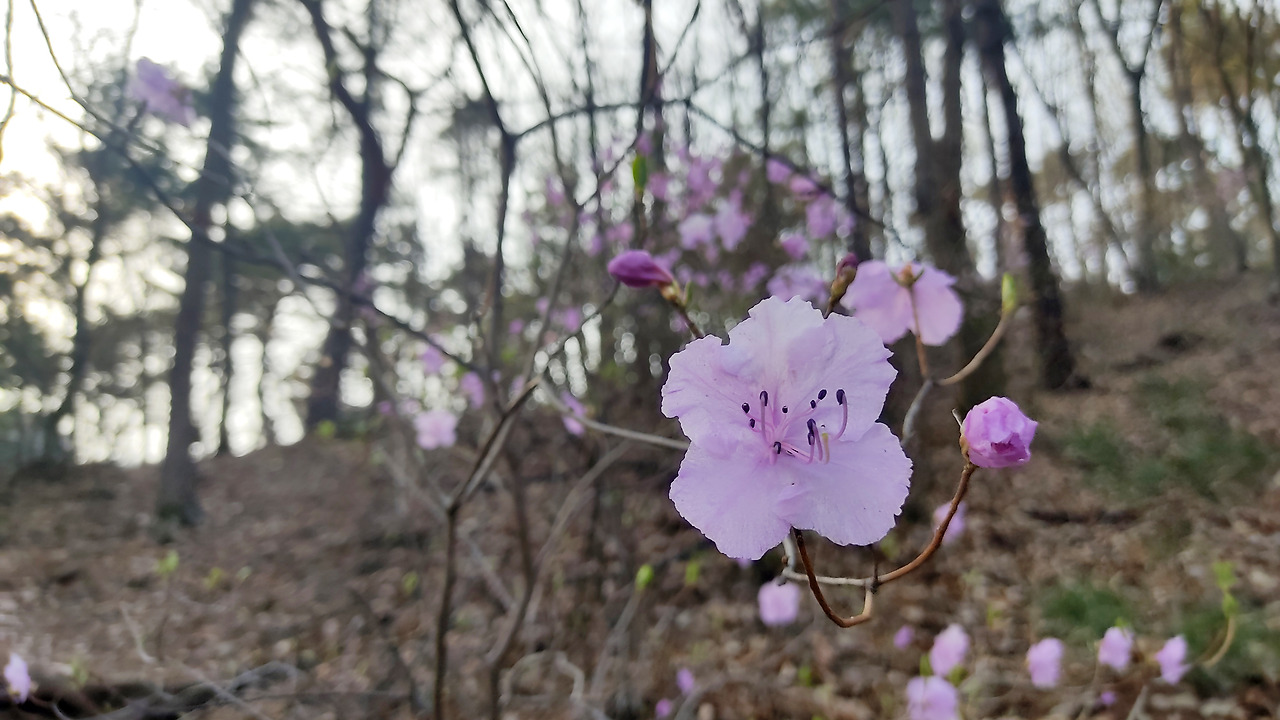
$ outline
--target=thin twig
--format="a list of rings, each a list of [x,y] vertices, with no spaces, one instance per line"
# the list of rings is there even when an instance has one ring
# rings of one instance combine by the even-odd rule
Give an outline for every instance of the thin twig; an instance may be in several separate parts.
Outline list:
[[[858,615],[845,618],[836,613],[829,604],[824,595],[817,577],[813,570],[813,564],[808,554],[803,535],[803,531],[793,527],[792,534],[801,562],[805,570],[811,592],[828,618],[840,628],[850,628],[870,620],[873,614],[873,602],[874,594],[878,589],[879,583],[873,570],[873,580],[866,586],[866,592],[863,609]]]

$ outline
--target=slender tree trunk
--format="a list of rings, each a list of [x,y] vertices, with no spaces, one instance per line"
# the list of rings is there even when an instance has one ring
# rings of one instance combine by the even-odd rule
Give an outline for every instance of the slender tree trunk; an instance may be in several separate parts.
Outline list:
[[[1042,384],[1051,389],[1065,388],[1076,381],[1075,362],[1064,329],[1064,307],[1059,286],[1048,251],[1046,234],[1042,224],[1031,171],[1027,159],[1022,122],[1017,107],[1017,95],[1009,79],[1005,65],[1004,43],[1009,39],[1008,21],[998,0],[975,0],[974,22],[978,51],[989,83],[999,91],[1005,123],[1010,167],[1010,187],[1017,204],[1032,285],[1038,353],[1040,357]]]
[[[368,252],[376,235],[378,215],[390,198],[394,168],[384,153],[383,140],[373,121],[373,114],[378,106],[377,89],[381,83],[381,76],[376,66],[377,54],[371,43],[363,70],[363,94],[358,98],[348,89],[346,75],[339,69],[337,53],[332,40],[332,30],[325,17],[319,0],[301,0],[309,14],[328,67],[330,92],[351,118],[358,132],[361,163],[361,197],[358,211],[345,242],[343,281],[322,351],[321,359],[312,380],[307,406],[306,426],[309,430],[326,421],[336,421],[339,413],[341,375],[346,368],[353,343],[351,333],[356,307],[351,290],[366,270]]]
[[[1168,24],[1171,38],[1167,46],[1168,62],[1174,101],[1178,104],[1176,116],[1180,141],[1183,151],[1192,163],[1193,187],[1196,202],[1204,207],[1209,217],[1209,252],[1220,258],[1227,257],[1235,273],[1247,271],[1248,247],[1244,237],[1232,227],[1224,203],[1216,191],[1207,163],[1208,152],[1200,137],[1194,109],[1190,71],[1185,57],[1186,39],[1182,24],[1183,6],[1175,2],[1170,9]]]
[[[167,449],[161,468],[157,510],[157,517],[190,525],[199,522],[203,514],[197,493],[197,474],[190,447],[199,438],[191,416],[191,374],[206,298],[206,290],[212,258],[212,245],[209,235],[214,207],[224,201],[231,183],[230,152],[235,140],[235,93],[234,74],[241,35],[249,20],[255,0],[233,0],[224,33],[220,65],[210,97],[210,132],[203,169],[194,189],[195,203],[191,220],[192,237],[188,245],[188,262],[174,332],[174,362],[170,376],[170,413]]]
[[[1138,225],[1136,235],[1137,262],[1134,268],[1135,280],[1139,291],[1148,293],[1158,290],[1160,285],[1157,270],[1156,247],[1154,174],[1150,153],[1150,146],[1142,101],[1141,89],[1144,73],[1125,69],[1129,85],[1130,120],[1134,139],[1139,187]]]
[[[236,305],[236,268],[235,261],[228,253],[221,256],[222,263],[221,304],[221,324],[222,336],[220,366],[220,373],[222,384],[221,407],[219,429],[219,439],[216,455],[223,455],[230,452],[228,419],[231,403],[231,389],[234,372],[234,364],[232,358],[232,348],[234,341],[233,322]]]
[[[833,68],[834,96],[841,147],[845,207],[853,221],[853,229],[849,239],[848,251],[861,261],[872,259],[866,219],[868,187],[864,171],[862,142],[866,112],[857,113],[852,137],[847,95],[851,88],[856,95],[855,105],[862,105],[860,83],[853,78],[851,53],[846,45],[847,19],[845,11],[847,4],[844,0],[830,0],[830,39]]]

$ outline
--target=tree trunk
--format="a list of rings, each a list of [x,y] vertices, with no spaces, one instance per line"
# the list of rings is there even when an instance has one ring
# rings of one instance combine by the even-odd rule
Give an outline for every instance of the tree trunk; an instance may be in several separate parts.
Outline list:
[[[232,358],[232,348],[234,340],[233,321],[236,305],[236,271],[235,260],[227,253],[221,256],[222,265],[221,304],[221,326],[222,336],[220,364],[220,375],[222,383],[222,391],[219,430],[219,441],[215,455],[224,455],[230,453],[228,419],[231,402],[231,388],[234,372],[234,364]]]
[[[864,171],[862,142],[866,112],[855,113],[857,126],[851,139],[850,120],[846,95],[850,88],[857,94],[856,105],[862,105],[862,89],[852,75],[852,58],[845,41],[848,20],[845,16],[843,0],[830,0],[831,17],[830,38],[833,67],[834,95],[841,146],[844,177],[845,208],[854,222],[847,250],[861,261],[870,260],[872,256],[866,220],[868,187]]]
[[[242,33],[249,20],[254,0],[233,0],[224,31],[220,65],[210,96],[210,130],[203,170],[196,184],[184,290],[181,295],[174,336],[174,362],[170,376],[170,415],[166,455],[161,466],[156,515],[163,520],[175,520],[188,525],[198,523],[203,515],[196,488],[196,469],[191,454],[191,446],[197,439],[197,432],[191,417],[191,374],[206,298],[206,286],[210,273],[212,247],[209,235],[213,208],[224,200],[232,183],[230,154],[235,138],[235,95],[234,72]]]
[[[351,326],[357,309],[351,291],[366,269],[368,251],[376,234],[378,213],[389,200],[394,169],[385,156],[382,137],[373,123],[373,112],[377,105],[377,89],[381,81],[376,65],[376,49],[370,46],[364,67],[363,94],[357,99],[346,86],[346,77],[339,67],[336,49],[332,41],[332,29],[324,16],[319,0],[301,0],[311,18],[314,31],[321,46],[329,72],[330,92],[350,116],[358,132],[361,163],[361,196],[359,208],[345,242],[343,282],[335,300],[336,305],[322,349],[322,354],[311,383],[305,425],[309,431],[324,421],[337,421],[340,404],[340,382],[352,347]]]
[[[1041,382],[1049,389],[1064,388],[1077,381],[1073,356],[1065,334],[1063,318],[1064,308],[1058,281],[1053,269],[1047,246],[1047,237],[1041,221],[1032,175],[1027,159],[1022,122],[1018,112],[1016,93],[1009,79],[1005,65],[1004,44],[1009,37],[1008,21],[998,0],[976,0],[974,19],[978,51],[989,83],[999,91],[1006,129],[1010,170],[1009,184],[1016,202],[1022,227],[1032,286],[1038,351],[1041,367]]]

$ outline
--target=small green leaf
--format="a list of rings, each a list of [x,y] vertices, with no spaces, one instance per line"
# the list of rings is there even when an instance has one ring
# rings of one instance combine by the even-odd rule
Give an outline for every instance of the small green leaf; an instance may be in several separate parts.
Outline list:
[[[647,164],[647,157],[641,154],[637,154],[632,163],[632,173],[634,185],[637,192],[641,192],[646,188],[649,175]]]
[[[648,564],[643,564],[637,572],[635,582],[637,590],[643,590],[652,583],[655,574],[652,566]]]
[[[405,595],[412,595],[418,587],[420,583],[420,576],[414,571],[409,571],[402,576],[401,584],[402,590]]]
[[[797,674],[796,679],[798,684],[803,687],[813,687],[813,682],[812,669],[808,664],[802,665],[797,669]]]
[[[700,562],[695,559],[689,561],[685,568],[685,586],[691,587],[696,585],[700,574]]]
[[[1239,612],[1239,602],[1230,592],[1224,593],[1222,603],[1222,608],[1224,616],[1228,618],[1232,618],[1237,616]]]
[[[214,590],[221,584],[225,578],[225,573],[220,567],[214,566],[209,572],[204,581],[205,590]]]
[[[1007,314],[1016,309],[1018,302],[1016,282],[1014,276],[1010,273],[1004,273],[1002,277],[1001,289],[1002,305],[1002,312]]]
[[[336,423],[330,420],[326,420],[319,423],[316,428],[316,433],[319,438],[326,440],[334,439],[336,432]]]
[[[174,550],[170,550],[163,559],[157,561],[156,568],[156,573],[164,579],[170,576],[177,570],[179,563],[179,558],[178,553]]]
[[[1226,594],[1237,582],[1234,567],[1234,563],[1227,561],[1218,561],[1213,563],[1212,568],[1217,587]]]
[[[920,676],[925,677],[933,675],[933,671],[931,665],[928,654],[921,655],[920,666]]]

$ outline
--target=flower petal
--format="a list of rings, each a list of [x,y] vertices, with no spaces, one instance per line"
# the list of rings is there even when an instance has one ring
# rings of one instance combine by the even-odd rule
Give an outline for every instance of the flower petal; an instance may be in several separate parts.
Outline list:
[[[868,261],[860,264],[854,279],[850,285],[842,302],[845,307],[853,311],[855,317],[870,325],[879,335],[886,345],[891,344],[902,338],[914,324],[912,316],[909,296],[893,277],[890,269],[883,261]]]
[[[830,448],[830,462],[809,464],[789,463],[785,466],[793,484],[778,505],[778,514],[794,527],[813,530],[840,545],[866,545],[882,539],[891,529],[907,495],[911,465],[895,437],[885,425],[876,423],[859,439],[833,442]]]
[[[671,486],[670,497],[681,515],[716,544],[721,553],[732,558],[758,559],[767,551],[780,543],[790,530],[790,525],[777,512],[777,498],[787,490],[787,481],[780,473],[760,472],[766,453],[734,452],[732,444],[713,449],[694,443],[686,454],[677,477]]]
[[[730,431],[738,425],[731,422],[729,418],[742,418],[741,403],[748,400],[761,389],[726,371],[723,365],[724,348],[719,337],[708,336],[689,343],[683,350],[671,357],[668,378],[662,389],[662,412],[666,417],[678,418],[685,434],[693,443],[701,443]]]
[[[921,339],[924,344],[934,346],[945,344],[959,329],[963,316],[963,306],[958,296],[952,288],[955,279],[945,272],[932,267],[925,268],[911,288],[918,306]]]

